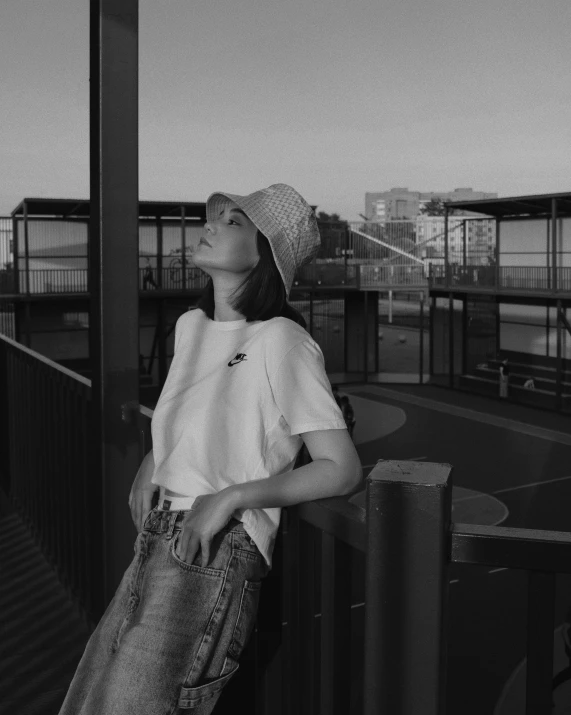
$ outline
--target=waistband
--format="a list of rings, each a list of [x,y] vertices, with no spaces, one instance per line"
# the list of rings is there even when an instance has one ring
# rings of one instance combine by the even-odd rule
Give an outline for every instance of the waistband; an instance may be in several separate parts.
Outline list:
[[[143,526],[143,530],[153,533],[167,533],[169,539],[182,528],[182,522],[185,515],[185,511],[162,511],[155,506],[147,516]],[[232,517],[228,523],[221,529],[219,533],[226,533],[233,531],[245,530],[242,522]]]
[[[159,497],[157,508],[164,511],[169,511],[186,510],[191,509],[196,497],[192,496],[177,497],[168,495],[165,494],[165,489],[162,485],[160,488]]]

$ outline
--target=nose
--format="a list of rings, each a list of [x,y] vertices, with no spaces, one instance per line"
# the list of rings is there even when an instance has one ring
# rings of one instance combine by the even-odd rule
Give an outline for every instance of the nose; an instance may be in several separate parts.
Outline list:
[[[204,229],[207,231],[211,233],[214,233],[214,228],[213,224],[207,221],[204,225]]]

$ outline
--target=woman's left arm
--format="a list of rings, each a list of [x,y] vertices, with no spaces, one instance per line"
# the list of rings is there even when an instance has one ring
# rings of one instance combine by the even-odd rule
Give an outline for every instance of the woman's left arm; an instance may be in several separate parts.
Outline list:
[[[202,553],[202,566],[208,565],[211,539],[228,523],[235,509],[285,507],[309,501],[348,494],[358,491],[363,483],[363,472],[359,457],[346,428],[308,432],[301,434],[313,461],[290,472],[244,483],[231,485],[217,493],[198,496],[185,519],[177,553],[186,563],[192,563],[200,546]]]
[[[313,461],[288,473],[230,486],[221,493],[228,492],[227,497],[233,505],[234,509],[251,508],[285,507],[308,501],[347,494],[359,490],[363,480],[363,472],[359,457],[348,433],[347,429],[331,429],[301,434]]]

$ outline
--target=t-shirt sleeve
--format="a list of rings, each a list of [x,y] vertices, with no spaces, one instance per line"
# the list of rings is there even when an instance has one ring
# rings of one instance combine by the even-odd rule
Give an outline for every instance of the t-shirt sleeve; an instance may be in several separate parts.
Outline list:
[[[329,380],[326,375],[324,358],[321,350],[317,344],[306,339],[290,349],[282,361],[273,380],[272,388],[276,404],[290,428],[291,435],[312,431],[330,429],[346,429],[346,424],[341,411],[334,398]]]
[[[175,324],[174,352],[175,354],[177,350],[183,328],[181,322],[186,316],[188,311],[180,315]]]

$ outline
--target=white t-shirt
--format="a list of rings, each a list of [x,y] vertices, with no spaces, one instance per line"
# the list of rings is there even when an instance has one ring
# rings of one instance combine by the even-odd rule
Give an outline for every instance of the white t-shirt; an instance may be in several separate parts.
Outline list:
[[[224,322],[210,320],[201,309],[191,309],[177,320],[175,331],[175,351],[168,375],[154,412],[151,424],[155,467],[152,482],[177,493],[192,497],[207,493],[215,493],[231,485],[291,472],[303,441],[299,433],[329,429],[346,429],[346,423],[332,393],[320,347],[300,325],[284,317],[247,323],[246,319]],[[247,509],[235,510],[233,516],[242,522],[270,567],[273,548],[280,521],[281,508]]]

